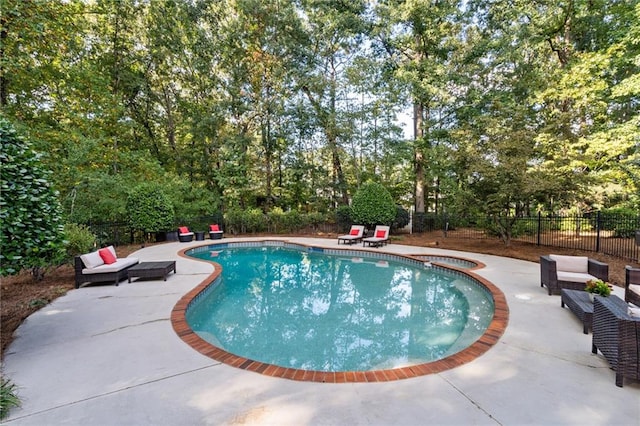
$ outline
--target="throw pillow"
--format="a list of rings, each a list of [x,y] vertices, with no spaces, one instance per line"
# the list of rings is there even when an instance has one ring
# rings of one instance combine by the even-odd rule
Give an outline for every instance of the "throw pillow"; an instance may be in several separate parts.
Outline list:
[[[359,234],[359,230],[357,229],[352,229],[350,233],[350,235],[355,236],[357,236]]]
[[[212,224],[214,225],[210,225],[210,230],[214,232],[220,231],[219,226],[218,224]]]
[[[378,230],[375,236],[377,238],[384,238],[386,234],[387,233],[383,230]]]
[[[82,261],[86,268],[90,268],[89,269],[97,267],[104,264],[104,261],[98,252],[99,251],[95,251],[90,253],[81,255],[80,257]]]
[[[103,260],[105,264],[112,264],[116,262],[117,260],[109,248],[103,248],[99,250],[98,251],[98,252],[100,256]]]
[[[179,228],[179,233],[183,234],[188,233],[189,233],[188,227],[184,226],[180,227]]]

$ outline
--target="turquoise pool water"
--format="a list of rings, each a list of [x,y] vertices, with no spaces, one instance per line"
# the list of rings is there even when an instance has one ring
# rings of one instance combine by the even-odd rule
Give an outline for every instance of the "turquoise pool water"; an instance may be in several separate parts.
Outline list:
[[[223,266],[222,279],[190,307],[186,318],[193,331],[212,344],[240,356],[283,367],[321,371],[361,371],[394,368],[438,360],[466,348],[481,336],[492,319],[494,307],[490,294],[470,278],[443,268],[409,265],[404,262],[359,256],[328,255],[319,251],[306,251],[281,247],[216,248],[191,255],[217,262]]]

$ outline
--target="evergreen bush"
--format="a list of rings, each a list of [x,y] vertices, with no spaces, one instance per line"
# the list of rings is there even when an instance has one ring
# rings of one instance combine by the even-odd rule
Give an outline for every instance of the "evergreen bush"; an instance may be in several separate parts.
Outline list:
[[[140,184],[129,193],[127,200],[127,209],[129,213],[129,222],[133,230],[139,230],[146,233],[153,232],[166,231],[174,228],[174,211],[172,203],[159,185],[154,183]]]
[[[44,278],[44,268],[62,263],[65,255],[64,248],[62,214],[57,192],[52,189],[49,179],[52,172],[43,168],[39,155],[32,151],[30,143],[23,139],[6,119],[0,117],[0,190],[2,194],[0,201],[0,221],[2,228],[0,235],[0,275],[17,274],[20,270],[30,268],[35,280]]]
[[[358,191],[354,194],[351,207],[352,213],[352,220],[356,223],[365,225],[368,229],[372,229],[377,225],[391,225],[396,217],[396,206],[390,193],[381,184],[374,182],[367,182],[360,187]]]

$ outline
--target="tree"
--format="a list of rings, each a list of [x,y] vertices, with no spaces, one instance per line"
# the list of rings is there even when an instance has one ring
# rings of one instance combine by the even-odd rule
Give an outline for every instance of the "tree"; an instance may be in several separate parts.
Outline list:
[[[353,222],[365,225],[368,229],[372,229],[377,225],[391,225],[395,218],[397,213],[396,207],[392,198],[388,190],[381,184],[374,182],[367,182],[360,187],[353,197],[352,204],[352,218]]]
[[[0,158],[2,166],[0,170],[0,189],[2,193],[0,200],[0,221],[2,228],[0,235],[0,275],[17,274],[20,270],[30,268],[35,279],[40,281],[44,276],[44,268],[55,264],[63,260],[64,253],[62,216],[57,194],[52,188],[50,182],[50,172],[42,167],[39,156],[31,150],[30,144],[19,135],[9,121],[0,117]]]

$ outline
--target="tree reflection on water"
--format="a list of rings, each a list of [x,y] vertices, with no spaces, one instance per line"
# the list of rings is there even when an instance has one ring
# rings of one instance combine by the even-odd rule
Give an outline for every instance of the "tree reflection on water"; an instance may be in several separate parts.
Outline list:
[[[194,331],[213,344],[240,356],[284,367],[326,371],[357,371],[398,367],[440,359],[464,348],[481,336],[491,319],[493,312],[493,304],[488,294],[460,277],[442,270],[417,268],[396,262],[334,256],[275,247],[225,249],[214,260],[223,266],[223,278],[216,288],[189,310],[188,321]]]

